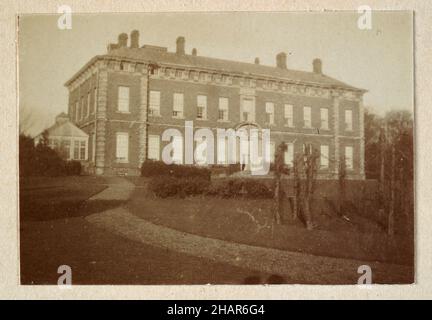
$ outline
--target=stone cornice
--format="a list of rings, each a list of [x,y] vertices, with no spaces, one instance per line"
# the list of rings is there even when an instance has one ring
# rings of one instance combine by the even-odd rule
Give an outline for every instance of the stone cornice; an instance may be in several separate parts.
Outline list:
[[[151,78],[158,79],[181,81],[194,82],[213,85],[253,88],[264,91],[283,93],[306,96],[330,98],[332,96],[336,96],[347,100],[360,101],[366,90],[358,89],[349,89],[343,86],[327,85],[321,83],[307,82],[255,74],[249,74],[229,72],[222,70],[194,67],[186,65],[176,65],[163,63]],[[139,72],[145,68],[147,70],[146,66],[151,61],[144,61],[137,59],[108,56],[95,56],[68,81],[65,84],[69,89],[77,86],[77,82],[82,84],[82,77],[86,78],[89,70],[93,70],[103,67],[116,71],[127,72]]]

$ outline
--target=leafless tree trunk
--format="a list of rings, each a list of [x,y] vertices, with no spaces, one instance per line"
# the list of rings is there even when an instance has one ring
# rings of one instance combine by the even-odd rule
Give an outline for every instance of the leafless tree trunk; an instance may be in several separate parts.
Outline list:
[[[275,191],[274,195],[275,209],[274,208],[275,214],[274,219],[277,224],[281,224],[283,194],[284,194],[282,187],[282,183],[281,178],[284,173],[285,169],[285,164],[284,157],[286,149],[286,145],[283,141],[278,147],[276,151],[275,162]]]
[[[303,208],[303,213],[305,220],[306,226],[308,230],[312,230],[314,227],[312,212],[311,202],[313,201],[313,197],[315,186],[316,174],[317,170],[316,165],[317,155],[312,148],[310,144],[309,146],[305,148],[304,164],[303,169],[305,176],[303,198],[302,204]]]
[[[395,199],[395,170],[396,152],[394,143],[392,143],[391,152],[391,165],[390,196],[389,210],[388,221],[388,235],[393,237],[394,233],[394,221]]]
[[[381,222],[384,217],[384,213],[385,207],[384,208],[385,200],[385,160],[386,140],[385,129],[381,127],[379,140],[380,142],[380,168],[379,189],[379,198],[378,200],[380,208],[378,209],[379,219]]]
[[[281,181],[281,176],[276,174],[275,181],[275,192],[274,196],[275,206],[275,214],[274,219],[276,223],[277,224],[281,224],[281,206],[282,198]]]
[[[339,193],[338,214],[339,216],[343,216],[344,208],[345,208],[346,194],[346,167],[345,158],[346,157],[342,156],[339,163]]]
[[[297,159],[294,159],[293,170],[294,195],[293,200],[293,218],[294,220],[298,219],[299,215],[299,206],[301,195],[301,183],[299,169],[299,159],[295,158]]]

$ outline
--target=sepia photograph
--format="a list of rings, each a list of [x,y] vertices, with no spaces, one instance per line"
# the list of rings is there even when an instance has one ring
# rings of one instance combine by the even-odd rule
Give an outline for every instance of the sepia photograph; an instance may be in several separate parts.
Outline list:
[[[16,18],[17,30],[19,146],[19,269],[21,285],[250,285],[265,284],[358,285],[415,283],[414,93],[413,11],[373,11],[365,5],[358,11],[171,13],[75,13],[65,4],[57,14],[19,14]]]

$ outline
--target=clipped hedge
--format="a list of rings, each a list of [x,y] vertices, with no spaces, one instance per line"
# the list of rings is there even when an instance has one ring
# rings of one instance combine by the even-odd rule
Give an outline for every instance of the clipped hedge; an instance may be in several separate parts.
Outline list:
[[[180,165],[176,164],[172,164],[168,165],[161,161],[156,161],[148,160],[144,162],[141,168],[141,176],[147,177],[164,176],[168,176],[178,178],[186,178],[199,177],[206,180],[210,180],[211,173],[209,169],[195,166]]]
[[[183,178],[177,178],[170,176],[159,176],[152,178],[149,184],[149,190],[153,192],[157,196],[163,198],[178,196],[181,197],[205,194],[210,186],[210,181],[201,177]]]
[[[255,179],[232,179],[222,180],[215,183],[211,184],[209,180],[200,177],[184,178],[176,178],[172,176],[154,176],[149,183],[149,190],[153,192],[156,196],[163,198],[172,197],[182,197],[200,195],[214,196],[224,198],[234,198],[238,197],[247,198],[261,199],[273,197],[273,189],[263,182]]]
[[[254,198],[273,198],[273,189],[263,182],[255,179],[228,179],[219,181],[213,185],[211,187],[208,191],[208,194],[218,196],[225,198],[241,197]]]

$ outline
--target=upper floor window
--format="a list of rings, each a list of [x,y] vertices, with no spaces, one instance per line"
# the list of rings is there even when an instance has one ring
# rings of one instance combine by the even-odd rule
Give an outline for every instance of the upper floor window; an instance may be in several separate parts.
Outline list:
[[[160,114],[160,91],[152,91],[154,90],[150,91],[149,104],[149,115],[155,116],[159,116]]]
[[[183,116],[184,101],[184,97],[183,93],[174,93],[173,100],[173,117],[182,118]]]
[[[228,121],[229,99],[228,101],[228,98],[222,97],[219,98],[218,116],[218,120],[224,121]]]
[[[352,119],[352,110],[345,110],[345,130],[353,130]]]
[[[291,127],[293,127],[293,105],[287,104],[285,104],[284,108],[285,108],[284,112],[286,124],[286,126]]]
[[[328,114],[328,108],[322,108],[320,109],[321,123],[321,129],[325,129],[325,130],[329,129]]]
[[[242,105],[241,120],[244,121],[252,122],[255,121],[254,110],[254,100],[250,99],[243,99],[242,101]]]
[[[117,110],[121,112],[129,112],[129,100],[130,92],[129,87],[121,86],[119,86],[118,89],[118,99]]]
[[[203,95],[198,95],[197,98],[197,119],[206,119],[207,117],[207,96]]]
[[[129,149],[129,134],[124,132],[118,132],[116,135],[116,157],[117,161],[122,162],[126,162],[128,161]]]
[[[328,168],[329,164],[329,146],[327,145],[321,145],[320,148],[320,166],[323,168]]]
[[[353,169],[353,147],[351,146],[346,146],[345,149],[345,165],[346,169],[350,170]]]
[[[270,102],[266,102],[265,109],[266,109],[267,123],[270,124],[274,124],[274,103]]]
[[[304,107],[303,109],[303,113],[304,127],[306,128],[310,128],[312,127],[311,118],[311,107]]]

